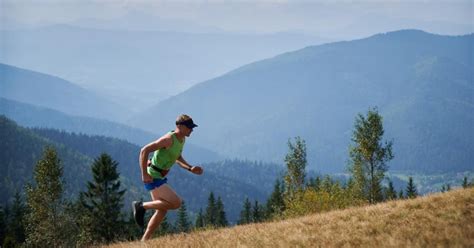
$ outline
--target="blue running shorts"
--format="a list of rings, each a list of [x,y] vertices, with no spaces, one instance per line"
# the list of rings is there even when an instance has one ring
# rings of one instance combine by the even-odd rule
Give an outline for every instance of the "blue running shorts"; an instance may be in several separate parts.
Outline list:
[[[156,188],[158,188],[162,185],[167,183],[167,177],[160,179],[159,178],[153,179],[153,182],[149,183],[145,183],[144,186],[146,190],[150,191]]]

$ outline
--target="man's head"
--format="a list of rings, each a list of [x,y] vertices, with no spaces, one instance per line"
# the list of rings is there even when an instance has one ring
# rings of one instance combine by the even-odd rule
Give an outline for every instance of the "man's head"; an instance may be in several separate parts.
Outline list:
[[[185,136],[189,137],[194,128],[198,126],[193,121],[191,117],[185,114],[181,114],[183,115],[179,115],[176,120],[176,124],[177,128],[184,132]]]

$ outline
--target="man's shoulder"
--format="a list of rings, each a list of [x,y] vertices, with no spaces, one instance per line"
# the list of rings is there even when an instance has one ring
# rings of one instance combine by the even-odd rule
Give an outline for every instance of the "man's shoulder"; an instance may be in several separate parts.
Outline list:
[[[161,137],[160,137],[159,141],[160,140],[166,144],[167,144],[167,146],[172,144],[173,142],[172,134],[170,133],[168,133],[166,134]]]

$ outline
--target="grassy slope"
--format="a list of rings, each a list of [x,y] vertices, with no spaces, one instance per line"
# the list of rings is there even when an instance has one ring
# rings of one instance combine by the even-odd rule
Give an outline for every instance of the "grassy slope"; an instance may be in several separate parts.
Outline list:
[[[430,247],[434,246],[453,247],[474,247],[474,188],[464,190],[460,189],[441,194],[440,193],[411,200],[398,200],[371,206],[361,207],[310,215],[303,217],[276,222],[246,225],[223,229],[197,232],[190,234],[171,235],[151,240],[145,243],[135,242],[115,244],[111,247],[303,247],[351,246],[388,247]]]

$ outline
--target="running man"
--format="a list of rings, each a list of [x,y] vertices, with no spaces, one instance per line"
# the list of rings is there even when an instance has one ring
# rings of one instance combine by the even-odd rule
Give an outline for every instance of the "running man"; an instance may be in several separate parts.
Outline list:
[[[149,221],[145,232],[141,240],[143,241],[150,239],[154,231],[160,224],[164,218],[168,210],[173,210],[178,209],[181,205],[181,199],[172,188],[168,185],[166,176],[172,166],[177,163],[183,168],[195,174],[200,175],[204,172],[200,166],[192,166],[181,156],[186,137],[190,136],[193,130],[197,126],[189,115],[179,115],[176,121],[176,128],[155,141],[144,146],[141,150],[139,160],[143,182],[146,190],[150,192],[152,200],[147,202],[135,201],[132,203],[133,207],[133,212],[135,220],[140,227],[144,228],[144,217],[146,210],[154,208],[155,212]],[[149,153],[154,152],[152,159],[148,161]]]

